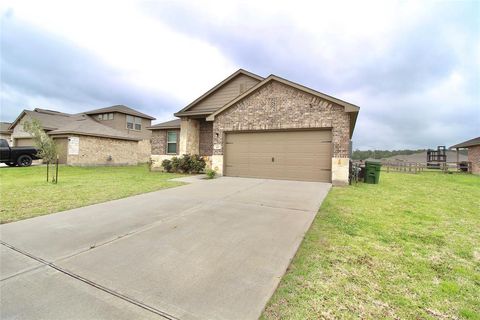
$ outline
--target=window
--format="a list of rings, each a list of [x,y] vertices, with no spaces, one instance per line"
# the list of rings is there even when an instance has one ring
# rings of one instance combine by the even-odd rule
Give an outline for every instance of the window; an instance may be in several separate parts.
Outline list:
[[[101,114],[97,115],[97,119],[100,120],[113,120],[114,118],[114,114],[112,113],[104,113],[106,114]]]
[[[177,132],[175,131],[168,131],[167,134],[167,154],[176,154],[177,152]]]
[[[141,118],[139,117],[135,117],[135,130],[141,130]]]
[[[127,129],[137,130],[140,131],[141,129],[141,118],[128,115],[127,116]]]

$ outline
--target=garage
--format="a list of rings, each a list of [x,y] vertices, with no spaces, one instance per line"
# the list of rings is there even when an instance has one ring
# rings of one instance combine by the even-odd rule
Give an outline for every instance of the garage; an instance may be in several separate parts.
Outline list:
[[[312,181],[331,182],[332,140],[331,130],[303,130],[299,131],[267,131],[245,132],[226,132],[225,155],[225,175],[229,176],[291,180]]]
[[[15,146],[34,146],[34,143],[32,138],[16,138],[15,141]]]

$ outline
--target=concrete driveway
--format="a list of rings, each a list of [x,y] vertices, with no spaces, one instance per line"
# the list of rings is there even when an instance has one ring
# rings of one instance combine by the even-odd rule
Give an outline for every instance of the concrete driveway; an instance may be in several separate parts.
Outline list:
[[[186,179],[191,184],[31,219],[0,226],[1,250],[1,287],[0,318],[5,319],[213,319],[254,319],[258,318],[289,264],[330,187],[324,183],[235,178],[225,177],[213,180]]]

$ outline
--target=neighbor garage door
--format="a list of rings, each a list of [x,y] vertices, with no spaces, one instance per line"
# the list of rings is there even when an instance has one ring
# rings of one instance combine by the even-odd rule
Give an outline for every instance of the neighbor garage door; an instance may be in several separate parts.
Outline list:
[[[285,131],[267,132],[234,133],[227,133],[225,151],[225,175],[230,176],[262,178],[296,180],[331,182],[331,154],[332,150],[331,137],[331,131]]]
[[[18,138],[16,139],[15,140],[15,146],[34,146],[34,144],[33,139],[29,138]]]

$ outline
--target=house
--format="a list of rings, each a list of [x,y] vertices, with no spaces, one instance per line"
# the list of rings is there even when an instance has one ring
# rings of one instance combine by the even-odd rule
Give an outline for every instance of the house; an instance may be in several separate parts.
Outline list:
[[[480,137],[477,137],[452,146],[448,149],[456,149],[457,153],[457,160],[458,158],[458,153],[459,149],[468,149],[468,161],[471,162],[472,166],[472,173],[475,174],[480,174]]]
[[[5,139],[11,146],[11,132],[9,129],[11,123],[7,122],[0,122],[0,139]]]
[[[12,139],[15,146],[34,145],[31,135],[23,129],[23,124],[27,121],[37,119],[47,134],[53,138],[57,145],[59,154],[59,162],[70,165],[127,165],[150,161],[151,147],[150,143],[151,131],[147,129],[155,118],[123,105],[119,105],[105,108],[93,110],[77,114],[70,114],[56,111],[37,108],[33,110],[24,110],[9,127],[12,133]]]
[[[161,166],[161,161],[182,154],[199,154],[205,158],[209,166],[215,169],[220,175],[230,176],[332,182],[336,185],[343,185],[348,183],[350,144],[359,110],[357,106],[274,75],[265,78],[244,70],[240,69],[175,114],[178,119],[152,126],[152,162],[154,166]]]

